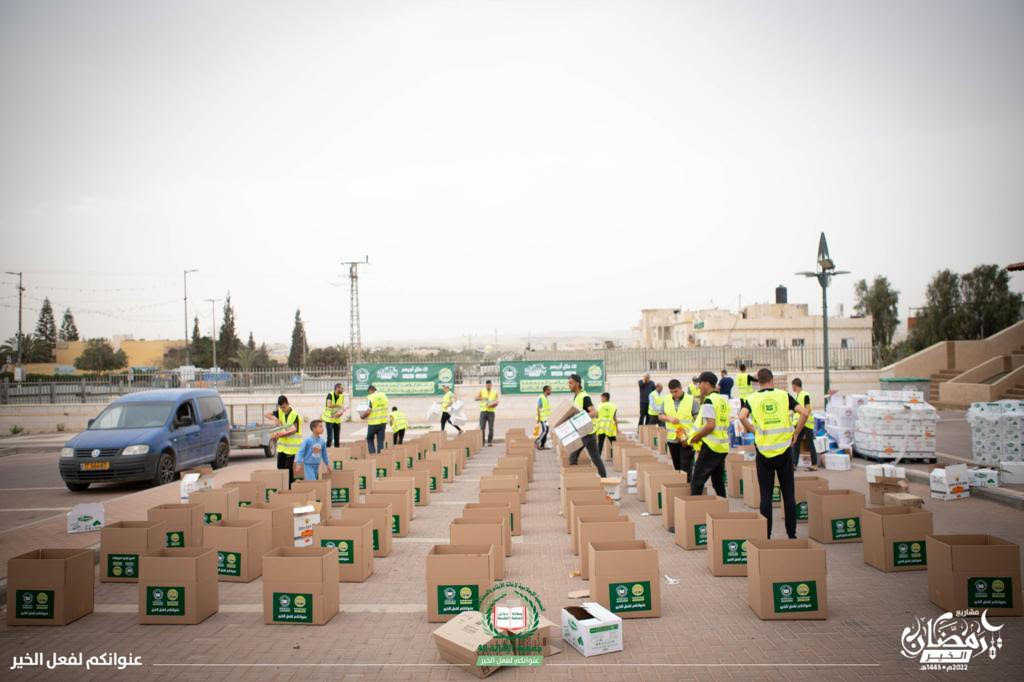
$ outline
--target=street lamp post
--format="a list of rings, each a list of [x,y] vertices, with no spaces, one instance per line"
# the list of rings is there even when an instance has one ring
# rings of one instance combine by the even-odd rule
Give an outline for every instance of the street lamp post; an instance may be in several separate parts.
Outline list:
[[[187,293],[187,275],[199,271],[196,269],[186,269],[183,273],[184,297],[184,321],[185,361],[184,363],[186,366],[190,364],[188,331],[188,315],[187,302],[188,298]]]
[[[212,352],[213,350],[212,361],[213,367],[210,369],[215,369],[217,366],[216,352],[217,332],[216,327],[215,304],[223,299],[219,299],[212,298],[204,300],[211,303],[212,336],[213,344]]]
[[[22,298],[24,290],[22,283],[23,272],[15,272],[7,271],[6,274],[11,275],[16,275],[18,278],[18,317],[17,350],[18,355],[17,364],[20,372],[23,360],[23,342],[22,319]]]
[[[804,271],[796,274],[817,279],[822,291],[823,343],[823,400],[827,401],[830,389],[830,369],[828,323],[827,291],[831,278],[838,275],[849,274],[849,271],[837,270],[835,264],[829,254],[825,235],[822,231],[819,242],[816,272]]]

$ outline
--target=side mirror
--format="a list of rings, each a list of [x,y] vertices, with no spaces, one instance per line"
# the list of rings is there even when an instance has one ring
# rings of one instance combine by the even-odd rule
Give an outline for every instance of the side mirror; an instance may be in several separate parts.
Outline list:
[[[95,418],[92,418],[87,421],[87,428],[91,428],[95,421],[96,421]]]

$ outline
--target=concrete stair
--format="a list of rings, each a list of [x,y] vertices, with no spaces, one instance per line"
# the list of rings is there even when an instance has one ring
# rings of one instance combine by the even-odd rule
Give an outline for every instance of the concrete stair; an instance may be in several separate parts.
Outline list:
[[[963,372],[963,370],[951,369],[953,370],[942,370],[929,376],[930,381],[929,390],[928,402],[934,405],[939,404],[940,394],[940,384],[948,381],[954,378]]]

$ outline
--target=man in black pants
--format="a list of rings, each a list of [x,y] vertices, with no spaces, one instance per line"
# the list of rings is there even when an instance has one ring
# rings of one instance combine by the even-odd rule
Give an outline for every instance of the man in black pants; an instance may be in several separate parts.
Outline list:
[[[796,438],[791,431],[791,411],[798,413],[797,432],[801,430],[807,418],[808,411],[785,391],[774,388],[772,372],[765,367],[757,372],[757,380],[760,390],[748,396],[741,403],[739,418],[745,429],[755,434],[756,466],[760,496],[760,514],[766,518],[768,538],[772,535],[772,496],[775,480],[777,476],[783,504],[786,531],[789,538],[795,538],[797,525],[794,474],[789,454],[791,445]]]
[[[727,495],[725,485],[725,461],[729,450],[728,429],[731,409],[728,400],[717,393],[717,377],[713,372],[705,371],[699,375],[697,382],[702,402],[699,420],[703,421],[703,426],[698,428],[695,424],[695,433],[687,440],[688,444],[700,443],[700,448],[690,485],[692,495],[703,495],[705,485],[710,477],[716,495],[723,498]]]
[[[694,449],[686,442],[695,429],[695,419],[700,410],[700,402],[683,390],[681,383],[678,379],[673,379],[668,382],[669,396],[664,399],[660,408],[659,420],[663,422],[667,430],[667,444],[675,470],[686,472],[688,482],[693,476]]]
[[[648,417],[649,398],[650,394],[655,390],[655,384],[650,378],[650,374],[644,374],[642,378],[638,381],[640,401],[640,413],[638,426],[642,426],[646,424],[653,423]]]
[[[592,400],[582,387],[582,379],[580,375],[573,373],[568,380],[568,387],[574,395],[573,403],[577,409],[588,414],[596,424],[598,414]],[[591,433],[581,438],[582,446],[569,456],[569,465],[577,465],[580,452],[586,449],[601,478],[607,477],[605,466],[600,456],[596,436]]]

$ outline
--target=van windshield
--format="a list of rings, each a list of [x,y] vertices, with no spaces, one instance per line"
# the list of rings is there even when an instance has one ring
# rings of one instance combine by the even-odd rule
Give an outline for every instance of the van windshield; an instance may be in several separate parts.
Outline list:
[[[165,425],[174,407],[173,403],[141,403],[131,402],[109,405],[95,420],[88,430],[99,430],[161,427]]]

